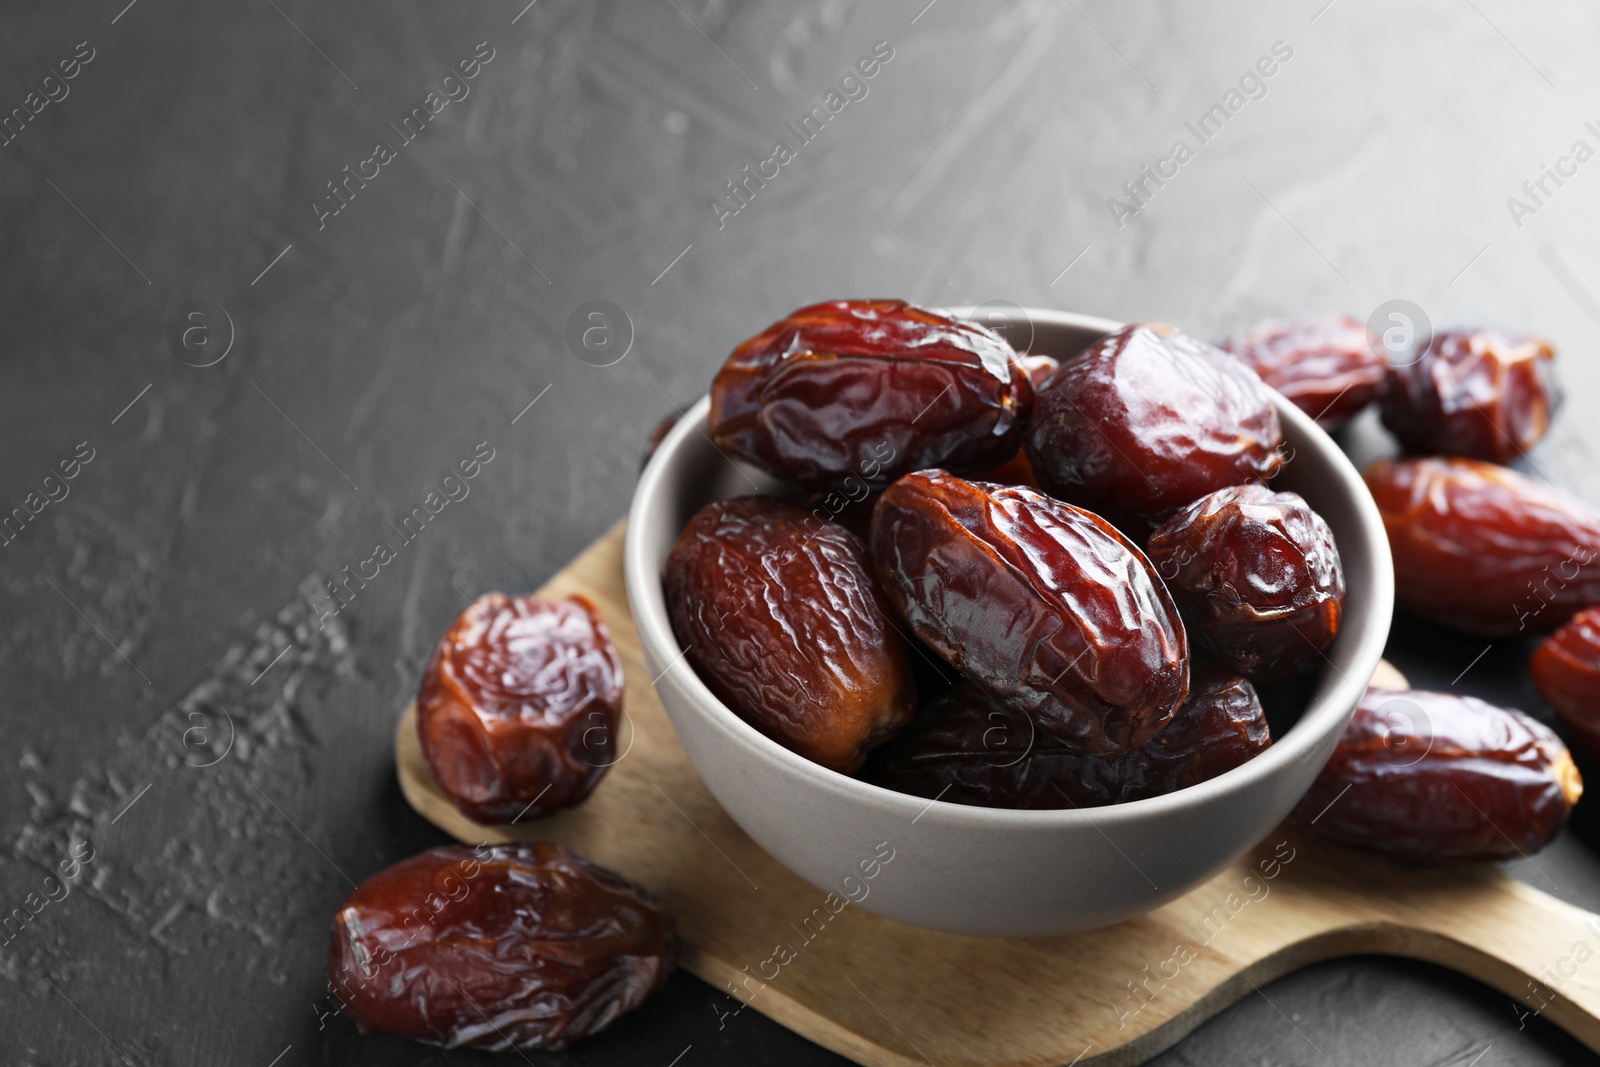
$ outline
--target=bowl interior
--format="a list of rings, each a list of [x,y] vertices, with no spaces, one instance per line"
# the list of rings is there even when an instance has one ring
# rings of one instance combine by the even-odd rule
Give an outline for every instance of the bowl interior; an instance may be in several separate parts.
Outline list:
[[[1291,457],[1272,488],[1300,493],[1329,523],[1339,548],[1347,585],[1341,633],[1327,653],[1323,666],[1300,685],[1273,695],[1274,744],[1252,760],[1216,778],[1168,795],[1093,810],[1093,823],[1099,827],[1179,811],[1200,798],[1232,790],[1308,758],[1321,741],[1342,731],[1381,656],[1392,612],[1393,576],[1382,522],[1359,475],[1334,442],[1307,416],[1274,392]],[[822,768],[778,745],[736,716],[696,678],[671,630],[660,582],[666,557],[679,532],[698,509],[719,498],[757,493],[790,494],[784,483],[717,450],[705,433],[709,398],[702,398],[665,439],[642,476],[631,513],[626,575],[641,640],[657,671],[673,673],[720,728],[759,756],[810,776],[819,788],[937,822],[1000,825],[1088,822],[1088,814],[1074,809],[1031,811],[968,806],[904,795]],[[1015,347],[1065,360],[1122,324],[1109,320],[1055,311],[1016,308],[998,311],[986,306],[981,321],[1000,330]],[[971,314],[972,308],[955,308],[950,314]]]

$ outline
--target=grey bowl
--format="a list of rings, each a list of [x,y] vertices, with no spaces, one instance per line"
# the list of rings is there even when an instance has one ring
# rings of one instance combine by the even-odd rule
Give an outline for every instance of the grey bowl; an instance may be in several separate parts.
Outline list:
[[[659,694],[692,763],[714,796],[742,829],[777,860],[820,889],[844,894],[847,878],[886,841],[896,851],[859,906],[914,926],[972,935],[1013,936],[1049,935],[1110,924],[1155,908],[1197,886],[1257,844],[1288,814],[1324,765],[1382,655],[1394,600],[1392,563],[1381,519],[1354,466],[1311,419],[1279,396],[1277,403],[1293,458],[1273,487],[1298,491],[1328,521],[1338,541],[1348,586],[1343,628],[1299,721],[1261,755],[1213,780],[1161,797],[1096,809],[1024,811],[965,806],[899,794],[825,769],[783,748],[741,720],[710,692],[683,657],[668,620],[661,581],[665,559],[688,518],[712,500],[776,488],[773,478],[721,455],[704,433],[710,399],[698,402],[666,438],[642,475],[630,511],[625,557],[626,584],[638,634]],[[1014,342],[1032,336],[1031,351],[1067,358],[1121,324],[1104,319],[1041,309],[1017,309],[1007,334]]]

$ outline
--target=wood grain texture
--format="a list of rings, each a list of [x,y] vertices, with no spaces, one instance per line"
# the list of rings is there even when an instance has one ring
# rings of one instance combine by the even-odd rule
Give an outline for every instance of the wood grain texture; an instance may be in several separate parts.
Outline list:
[[[463,842],[539,839],[561,843],[648,886],[674,911],[689,948],[684,966],[772,1019],[860,1063],[876,1066],[1133,1064],[1169,1046],[1211,1015],[1284,973],[1314,961],[1355,953],[1388,953],[1436,962],[1479,979],[1526,1003],[1550,1002],[1542,1014],[1593,1048],[1600,1048],[1600,966],[1583,966],[1600,946],[1600,918],[1484,868],[1413,869],[1281,832],[1193,892],[1145,916],[1105,929],[1039,940],[970,938],[918,930],[847,906],[835,915],[823,904],[826,894],[786,870],[744,835],[699,782],[655,695],[631,626],[622,577],[623,526],[617,526],[539,590],[544,595],[584,594],[594,600],[611,625],[628,679],[622,758],[583,808],[525,825],[482,827],[459,813],[435,785],[417,741],[414,706],[407,708],[396,735],[396,760],[402,791],[416,811]],[[1404,677],[1384,662],[1375,681],[1404,688]]]

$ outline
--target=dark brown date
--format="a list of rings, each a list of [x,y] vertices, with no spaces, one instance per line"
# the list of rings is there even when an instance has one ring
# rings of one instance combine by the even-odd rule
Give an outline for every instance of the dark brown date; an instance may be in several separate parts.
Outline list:
[[[1536,648],[1529,662],[1529,671],[1538,693],[1558,714],[1581,749],[1594,759],[1600,759],[1600,607],[1591,607],[1576,614]]]
[[[938,469],[905,476],[884,491],[873,516],[871,545],[882,588],[913,632],[960,672],[998,698],[1023,711],[1071,751],[1099,755],[1137,748],[1167,723],[1188,693],[1188,642],[1175,605],[1145,556],[1101,517],[1025,488],[970,482]]]
[[[1277,390],[1329,431],[1337,429],[1377,397],[1388,366],[1383,350],[1371,345],[1365,324],[1347,315],[1327,315],[1266,322],[1219,345],[1251,367],[1267,385]]]
[[[1189,697],[1172,721],[1149,741],[1131,753],[1109,756],[1077,756],[1033,724],[1029,716],[1000,702],[970,682],[962,682],[931,703],[885,751],[874,778],[878,785],[914,795],[979,806],[1030,809],[1103,806],[1165,794],[1216,776],[1243,763],[1270,745],[1269,728],[1253,687],[1246,679],[1214,668],[1196,666]]]
[[[1329,762],[1290,817],[1293,824],[1324,838],[1416,861],[1434,863],[1515,859],[1536,852],[1554,839],[1582,792],[1582,781],[1566,747],[1550,729],[1524,713],[1451,693],[1368,688]]]
[[[1139,539],[1177,509],[1218,488],[1268,479],[1281,467],[1282,430],[1270,394],[1253,371],[1231,356],[1163,324],[1133,324],[1109,335],[1063,365],[1036,395],[1034,419],[1025,439],[1028,457],[1041,486],[1051,494],[1104,516]]]
[[[1500,463],[1510,463],[1545,436],[1557,398],[1551,371],[1555,351],[1549,342],[1535,335],[1512,335],[1493,330],[1452,330],[1434,334],[1411,363],[1390,367],[1383,387],[1381,410],[1383,424],[1412,452],[1450,454]]]
[[[481,823],[502,823],[572,807],[586,799],[614,761],[624,682],[621,664],[609,633],[595,606],[583,597],[553,600],[493,593],[479,598],[458,617],[439,643],[423,676],[417,702],[417,722],[423,752],[441,789],[464,814]]]
[[[1192,640],[1241,673],[1261,679],[1281,678],[1317,667],[1339,630],[1345,586],[1341,562],[1331,530],[1297,493],[1278,493],[1257,484],[1217,490],[1186,507],[1153,532],[1146,553],[1178,603]]]
[[[879,488],[908,471],[943,465],[969,473],[996,465],[1016,452],[1031,407],[1032,387],[1013,350],[999,335],[975,323],[952,319],[898,300],[849,300],[807,306],[737,346],[712,383],[709,425],[711,439],[723,450],[809,489],[837,486],[854,477]]]
[[[1600,556],[1600,513],[1572,496],[1503,467],[1467,459],[1433,457],[1378,461],[1363,474],[1382,515],[1394,559],[1398,600],[1408,609],[1444,625],[1491,638],[1552,631],[1584,607],[1600,603],[1600,570],[1593,565]]]
[[[868,750],[896,733],[913,715],[916,698],[906,646],[875,583],[860,538],[836,522],[823,521],[804,508],[772,497],[748,496],[711,503],[692,518],[667,559],[664,588],[673,629],[690,662],[706,685],[741,718],[785,747],[824,766],[849,774],[859,768]]]
[[[363,1029],[450,1047],[558,1050],[600,1030],[662,988],[673,966],[675,931],[672,919],[648,894],[616,874],[551,844],[520,844],[436,847],[373,875],[346,898],[335,917],[327,971],[333,989]]]

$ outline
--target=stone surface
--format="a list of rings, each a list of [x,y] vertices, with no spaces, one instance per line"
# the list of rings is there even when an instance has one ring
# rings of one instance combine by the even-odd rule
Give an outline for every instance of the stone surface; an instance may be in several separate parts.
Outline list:
[[[1600,148],[1592,53],[1600,18],[1588,5],[1307,0],[1203,5],[905,2],[596,4],[318,5],[292,0],[243,7],[116,0],[108,6],[9,4],[0,21],[0,113],[41,108],[0,148],[1,514],[62,487],[43,479],[85,441],[93,458],[0,551],[0,676],[6,681],[7,773],[0,775],[0,912],[22,906],[74,847],[94,850],[65,895],[0,944],[0,1060],[9,1063],[463,1063],[479,1059],[358,1033],[322,988],[329,916],[354,881],[442,839],[398,797],[388,741],[433,641],[471,596],[532,588],[624,512],[649,428],[703,391],[730,346],[798,305],[840,295],[893,295],[947,305],[1003,298],[1220,334],[1272,315],[1340,310],[1365,318],[1396,298],[1418,303],[1435,323],[1491,320],[1536,328],[1556,340],[1568,401],[1551,438],[1520,465],[1598,500],[1600,257],[1583,237],[1600,221],[1600,163],[1587,163],[1533,200],[1520,187],[1583,141]],[[1588,1055],[1498,994],[1428,967],[1366,958],[1332,962],[1267,985],[1158,1059],[1157,1063],[1571,1063]],[[833,1058],[680,974],[663,996],[600,1037],[548,1062],[821,1064]],[[1418,686],[1455,686],[1545,715],[1522,671],[1528,645],[1485,646],[1400,617],[1389,655]],[[1600,906],[1594,823],[1581,808],[1573,830],[1513,874],[1585,907]],[[632,322],[628,354],[569,349],[569,319],[592,300],[611,300]],[[881,41],[893,54],[808,144],[789,129]],[[1187,129],[1280,40],[1291,53],[1205,144]],[[495,457],[412,538],[397,529],[482,442]],[[1181,138],[1194,154],[1140,204],[1120,190]],[[779,139],[795,151],[735,215],[724,186],[770,158]],[[395,553],[336,615],[323,583],[364,567],[380,541]],[[1365,458],[1391,447],[1368,413],[1344,437]],[[408,142],[397,128],[433,94],[438,113]],[[462,98],[450,69],[489,50]],[[326,184],[365,169],[335,201]],[[76,77],[44,83],[77,53]],[[365,165],[382,139],[395,158]]]

